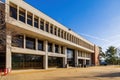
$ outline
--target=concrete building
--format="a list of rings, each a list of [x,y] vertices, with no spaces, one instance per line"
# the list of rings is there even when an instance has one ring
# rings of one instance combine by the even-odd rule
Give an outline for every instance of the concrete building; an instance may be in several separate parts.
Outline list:
[[[13,70],[16,69],[46,69],[54,67],[65,67],[67,63],[70,67],[75,67],[81,64],[81,66],[86,65],[98,65],[99,61],[98,59],[99,49],[96,45],[90,42],[74,32],[56,21],[33,7],[22,0],[6,0],[5,3],[5,14],[6,12],[5,19],[5,23],[6,23],[4,27],[6,28],[6,45],[4,50],[1,50],[0,55],[0,65],[1,67],[5,67]],[[14,37],[12,32],[9,32],[9,30],[14,30]]]

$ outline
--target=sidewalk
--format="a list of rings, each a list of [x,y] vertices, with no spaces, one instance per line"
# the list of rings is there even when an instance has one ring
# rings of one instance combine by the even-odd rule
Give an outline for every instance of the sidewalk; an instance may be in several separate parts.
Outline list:
[[[7,80],[120,80],[120,67],[110,66],[99,66],[95,67],[81,68],[67,68],[69,69],[63,68],[57,69],[41,70],[27,70],[21,71],[23,70],[18,71],[14,71],[10,74],[7,76]]]

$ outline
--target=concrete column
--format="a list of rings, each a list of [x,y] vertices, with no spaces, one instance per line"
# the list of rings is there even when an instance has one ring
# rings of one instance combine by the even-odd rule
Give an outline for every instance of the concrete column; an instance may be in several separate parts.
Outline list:
[[[40,30],[40,18],[38,16],[38,27]]]
[[[44,19],[44,31],[46,31],[46,21]]]
[[[43,65],[44,69],[48,69],[48,41],[44,41],[44,46],[45,54],[43,58],[44,60],[43,61]]]
[[[75,50],[75,65],[77,68],[78,64],[78,50]]]
[[[26,35],[23,35],[24,39],[24,43],[22,44],[25,46],[23,46],[25,50],[26,46]]]
[[[27,25],[27,10],[25,10],[25,22]]]
[[[64,30],[62,35],[63,37],[64,40]]]
[[[67,48],[65,47],[63,48],[65,56],[63,59],[63,67],[66,67],[67,61]]]
[[[48,23],[48,31],[50,34],[50,27],[51,27],[50,23]]]
[[[66,41],[67,39],[67,33],[68,35],[67,31],[65,35],[66,35]]]
[[[6,68],[10,69],[9,70],[9,72],[12,68],[12,61],[11,63],[12,59],[11,46],[11,35],[7,34],[6,37]]]
[[[83,65],[86,65],[86,59],[83,60]]]
[[[32,14],[32,25],[34,28],[34,14]]]
[[[36,37],[35,42],[35,47],[37,51],[38,49],[38,39]]]
[[[53,42],[52,47],[53,51],[52,49],[53,53],[55,53],[55,44]]]
[[[91,60],[90,58],[89,65],[91,66],[92,65]]]
[[[59,52],[61,55],[61,46],[59,44]]]
[[[17,20],[19,20],[19,6],[17,6]]]
[[[5,12],[7,12],[7,14],[5,14],[5,20],[8,21],[9,21],[8,17],[10,16],[10,9],[9,4],[10,6],[9,2],[10,4],[9,0],[5,0],[6,4],[7,4],[9,5],[5,5],[5,9],[6,7]]]

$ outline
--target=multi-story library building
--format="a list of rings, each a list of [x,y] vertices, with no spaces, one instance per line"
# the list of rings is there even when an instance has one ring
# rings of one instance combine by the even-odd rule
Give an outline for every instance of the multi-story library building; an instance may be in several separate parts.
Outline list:
[[[6,42],[4,46],[0,48],[0,67],[3,68],[8,68],[13,70],[20,69],[46,69],[51,68],[66,67],[64,66],[68,65],[71,67],[75,67],[79,65],[83,66],[84,65],[97,65],[98,61],[99,47],[85,39],[68,28],[64,26],[48,16],[43,13],[25,2],[26,1],[20,0],[6,0],[5,3],[1,3],[0,5],[4,7],[3,9],[5,14],[5,18],[3,22],[2,20],[1,23],[5,22],[4,27],[4,28],[6,32],[5,36],[5,40]]]

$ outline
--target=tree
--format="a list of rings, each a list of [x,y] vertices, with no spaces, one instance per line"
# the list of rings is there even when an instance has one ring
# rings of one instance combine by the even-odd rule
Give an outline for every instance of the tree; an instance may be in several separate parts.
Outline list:
[[[99,54],[100,58],[105,58],[106,56],[104,52],[103,52],[101,47],[99,47],[100,53]]]
[[[106,51],[106,62],[109,64],[116,64],[116,58],[117,60],[116,55],[116,48],[114,46],[110,46]]]
[[[10,5],[3,2],[1,2],[1,0],[0,1],[0,68],[2,69],[6,68],[5,63],[6,65],[6,51],[9,47],[10,51],[12,49],[11,44],[12,43],[8,42],[10,38],[11,39],[12,36],[12,42],[14,39],[14,45],[17,45],[18,44],[18,40],[19,40],[17,36],[17,35],[21,35],[20,34],[16,29],[11,28],[11,26],[7,26],[8,23],[5,22],[9,22],[10,23],[14,20],[12,18],[8,18],[10,17],[6,11],[5,13],[5,6],[9,6]],[[14,27],[16,27],[15,25]]]
[[[6,51],[5,50],[5,48],[7,44],[6,39],[6,35],[11,35],[13,39],[14,37],[14,40],[17,40],[16,35],[17,35],[21,34],[19,33],[14,29],[13,29],[6,27],[6,21],[13,22],[12,21],[14,20],[10,19],[9,19],[8,15],[9,17],[8,13],[5,12],[5,5],[9,6],[10,5],[6,4],[0,0],[0,52]],[[7,17],[7,18],[5,22],[5,17]]]

